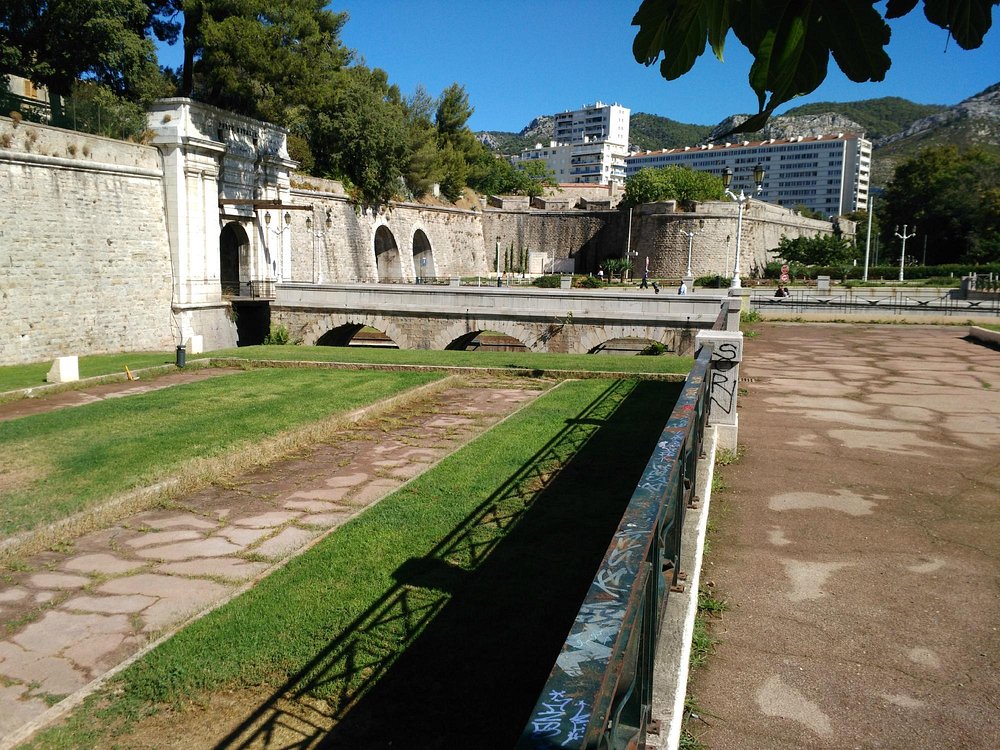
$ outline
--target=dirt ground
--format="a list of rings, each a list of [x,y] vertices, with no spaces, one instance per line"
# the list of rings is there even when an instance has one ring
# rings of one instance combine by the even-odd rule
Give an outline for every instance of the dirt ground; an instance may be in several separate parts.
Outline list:
[[[959,327],[793,324],[764,324],[746,342],[739,407],[741,459],[720,471],[726,488],[712,497],[714,535],[704,579],[730,607],[712,626],[719,642],[706,667],[697,671],[691,687],[697,707],[689,729],[711,750],[754,748],[1000,748],[1000,352],[965,341]]]

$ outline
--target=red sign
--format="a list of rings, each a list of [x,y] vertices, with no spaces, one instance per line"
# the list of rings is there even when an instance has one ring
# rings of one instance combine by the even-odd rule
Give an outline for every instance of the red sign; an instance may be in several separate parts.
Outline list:
[[[782,273],[780,276],[780,281],[785,282],[787,282],[786,283],[790,281],[789,275],[786,273]]]
[[[788,265],[782,265],[781,268],[781,274],[784,275],[788,275],[789,271],[790,270]]]

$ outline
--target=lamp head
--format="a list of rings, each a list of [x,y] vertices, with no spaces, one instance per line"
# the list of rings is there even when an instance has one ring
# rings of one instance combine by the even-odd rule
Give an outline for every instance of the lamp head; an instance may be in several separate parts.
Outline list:
[[[307,229],[308,230],[312,228],[312,224],[313,222],[311,217],[307,216],[305,220],[305,222]]]
[[[264,215],[264,218],[265,226],[269,226],[271,220],[271,216],[269,212],[267,210]]]
[[[765,173],[764,168],[762,164],[758,163],[753,170],[753,176],[754,182],[759,192],[762,188],[762,184],[764,179]]]
[[[332,227],[332,210],[329,208],[327,208],[326,213],[325,225],[328,230]]]
[[[291,217],[290,213],[286,211],[283,218],[285,226],[289,226]]]
[[[732,183],[733,175],[733,171],[731,167],[726,167],[723,171],[722,176],[723,184],[725,189],[728,189]]]

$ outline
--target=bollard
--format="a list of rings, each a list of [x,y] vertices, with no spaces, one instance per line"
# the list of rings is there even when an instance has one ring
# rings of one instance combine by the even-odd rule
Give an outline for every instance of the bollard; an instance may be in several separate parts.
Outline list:
[[[176,366],[183,369],[186,365],[186,350],[184,344],[176,346]]]

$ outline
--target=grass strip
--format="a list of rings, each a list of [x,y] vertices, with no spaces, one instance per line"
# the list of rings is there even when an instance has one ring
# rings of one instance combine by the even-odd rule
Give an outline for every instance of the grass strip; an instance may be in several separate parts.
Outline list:
[[[304,734],[279,739],[297,746],[375,747],[394,746],[440,746],[511,747],[526,721],[681,386],[668,382],[586,380],[562,384],[341,528],[240,597],[194,623],[131,666],[72,715],[67,724],[41,733],[32,747],[99,747],[113,740],[144,747],[154,732],[183,733],[195,726],[236,727],[226,738],[197,736],[204,746],[250,748],[294,730]],[[309,714],[307,727],[294,717]],[[143,719],[159,712],[145,729]]]
[[[154,366],[173,363],[175,359],[175,354],[166,352],[131,352],[125,353],[79,356],[79,377],[86,378],[123,372],[126,366],[133,370]],[[0,366],[0,393],[43,385],[46,383],[46,376],[52,365],[52,360],[21,365]]]
[[[660,356],[647,356],[468,351],[448,350],[404,350],[356,347],[298,346],[261,345],[213,351],[195,357],[211,357],[268,360],[297,360],[379,365],[407,365],[461,367],[516,368],[532,370],[609,372],[618,373],[688,373],[693,363],[693,358],[668,355]]]
[[[424,373],[293,370],[257,370],[117,399],[0,422],[0,533],[8,536],[60,520],[130,489],[151,485],[175,474],[190,460],[217,457],[243,447],[249,451],[257,441],[370,404],[412,387],[435,380],[438,376]]]

